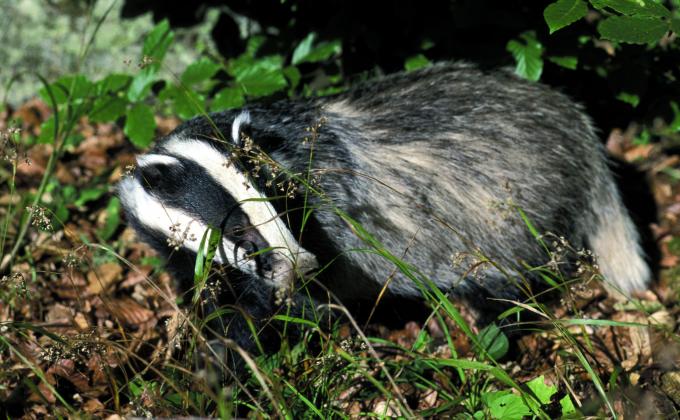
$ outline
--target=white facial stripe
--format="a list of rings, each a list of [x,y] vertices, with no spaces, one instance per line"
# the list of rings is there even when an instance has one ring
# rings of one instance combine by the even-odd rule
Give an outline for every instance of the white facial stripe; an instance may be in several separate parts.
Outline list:
[[[181,246],[197,254],[200,245],[200,241],[204,233],[209,228],[205,224],[179,209],[166,207],[154,197],[146,192],[136,179],[126,178],[119,183],[119,193],[121,198],[127,205],[131,211],[144,226],[169,238],[184,238]],[[246,252],[243,248],[239,248],[235,259],[234,252],[235,244],[223,237],[222,246],[215,256],[214,260],[219,263],[226,263],[254,275],[258,274],[255,260],[246,257]],[[177,230],[173,232],[175,226]]]
[[[250,114],[246,111],[242,111],[234,120],[232,126],[232,133],[231,133],[234,144],[240,145],[240,140],[241,125],[250,123]]]
[[[148,155],[137,156],[137,163],[139,167],[143,167],[151,165],[159,164],[170,165],[175,165],[179,164],[179,160],[172,156],[157,154],[146,154]]]
[[[212,146],[205,142],[193,139],[187,139],[174,137],[163,144],[163,149],[170,153],[192,161],[203,167],[218,184],[239,203],[241,203],[241,208],[248,217],[252,225],[257,228],[258,232],[264,239],[268,245],[291,262],[296,261],[298,254],[307,253],[298,243],[279,217],[270,202],[266,201],[266,197],[254,188],[249,186],[250,182],[228,159]]]

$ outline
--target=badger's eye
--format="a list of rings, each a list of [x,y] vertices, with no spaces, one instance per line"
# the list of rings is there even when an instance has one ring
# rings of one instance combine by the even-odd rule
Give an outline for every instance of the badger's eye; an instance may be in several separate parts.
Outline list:
[[[165,166],[166,165],[149,165],[140,168],[139,172],[141,181],[146,188],[153,190],[164,182],[164,172],[167,172]]]
[[[171,156],[158,154],[150,154],[138,157],[138,165],[137,174],[138,178],[144,187],[150,191],[171,191],[176,189],[178,182],[182,179],[183,165],[177,158]]]
[[[244,236],[246,232],[247,227],[241,224],[236,224],[230,227],[229,235],[236,238],[240,238]]]

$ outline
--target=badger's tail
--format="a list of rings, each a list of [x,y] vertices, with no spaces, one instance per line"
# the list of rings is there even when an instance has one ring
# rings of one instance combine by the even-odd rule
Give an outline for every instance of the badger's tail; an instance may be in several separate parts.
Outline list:
[[[601,180],[601,187],[594,189],[591,202],[595,222],[595,226],[588,234],[588,242],[597,259],[600,270],[606,281],[610,286],[628,296],[634,291],[646,290],[651,279],[651,271],[646,261],[640,243],[640,236],[623,203],[610,175],[605,177]]]

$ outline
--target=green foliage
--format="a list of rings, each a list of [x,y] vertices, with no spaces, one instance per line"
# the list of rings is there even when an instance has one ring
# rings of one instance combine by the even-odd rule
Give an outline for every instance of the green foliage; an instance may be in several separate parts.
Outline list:
[[[542,57],[543,51],[543,47],[540,42],[536,39],[536,35],[534,31],[528,31],[520,35],[521,40],[512,40],[508,42],[506,48],[513,56],[516,62],[515,73],[529,80],[535,81],[539,79],[542,73],[543,67],[543,61]]]
[[[552,62],[564,68],[568,69],[573,70],[577,69],[578,63],[578,58],[574,56],[550,56],[546,58]]]
[[[554,32],[579,20],[587,14],[588,10],[586,3],[582,0],[559,0],[544,9],[544,18],[549,27],[551,35]]]
[[[601,22],[598,26],[598,31],[603,38],[622,42],[642,44],[655,42],[661,38],[669,29],[668,24],[663,20],[651,17],[641,16],[611,16]]]
[[[124,129],[125,134],[129,137],[131,142],[137,147],[142,148],[148,147],[154,137],[155,121],[152,108],[144,103],[137,103],[128,108],[126,115],[126,119]]]
[[[506,335],[493,323],[483,329],[478,335],[478,339],[481,349],[482,347],[487,355],[494,359],[499,359],[506,355],[509,348],[509,341]],[[485,354],[478,347],[477,352],[481,355]]]
[[[478,419],[490,418],[497,419],[521,419],[531,415],[533,410],[529,406],[535,402],[526,398],[526,395],[514,393],[510,390],[503,390],[499,391],[490,391],[482,394],[483,409],[475,412],[474,417]],[[546,406],[551,404],[553,398],[558,392],[556,385],[546,385],[545,380],[543,375],[533,379],[525,384],[541,405]],[[572,401],[568,395],[564,395],[560,400],[561,417],[571,416],[577,413]]]
[[[599,23],[597,27],[599,33],[602,38],[624,43],[643,44],[658,42],[669,30],[677,33],[680,26],[677,19],[662,3],[649,0],[645,1],[631,0],[589,0],[590,5],[596,10],[603,14],[603,18]],[[544,11],[544,18],[551,34],[560,29],[572,24],[585,16],[589,10],[584,0],[559,0],[546,7]]]
[[[293,52],[291,63],[294,66],[304,63],[313,63],[327,60],[333,56],[340,54],[342,50],[340,40],[315,44],[315,42],[317,35],[312,32],[297,46]]]
[[[616,99],[629,104],[634,107],[637,107],[639,103],[639,96],[626,92],[621,92],[617,95]]]
[[[405,70],[410,71],[416,70],[427,66],[431,64],[429,60],[422,54],[418,54],[408,58],[405,62],[404,65]]]

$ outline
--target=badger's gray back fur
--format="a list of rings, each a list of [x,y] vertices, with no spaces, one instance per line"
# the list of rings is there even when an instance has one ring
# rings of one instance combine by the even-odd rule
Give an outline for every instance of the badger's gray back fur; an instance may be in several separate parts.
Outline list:
[[[598,257],[598,264],[605,278],[625,293],[646,287],[651,274],[639,246],[638,234],[621,202],[596,132],[581,108],[565,96],[539,84],[527,82],[506,71],[485,73],[470,64],[439,64],[421,71],[397,74],[366,83],[338,96],[249,106],[246,110],[218,113],[188,121],[163,140],[149,154],[161,164],[156,181],[174,170],[195,186],[171,193],[150,191],[148,196],[158,204],[180,209],[208,226],[231,211],[225,200],[212,197],[226,182],[245,183],[262,194],[272,194],[258,181],[230,172],[233,179],[216,180],[215,169],[202,171],[195,155],[197,143],[207,144],[217,154],[228,160],[232,148],[217,139],[242,141],[244,133],[291,173],[306,174],[312,148],[311,168],[325,199],[309,193],[307,206],[317,207],[301,237],[296,230],[286,237],[296,238],[289,259],[305,256],[304,269],[329,265],[319,277],[337,295],[344,298],[373,297],[389,279],[389,292],[402,296],[419,296],[418,287],[376,253],[357,251],[368,247],[330,208],[325,198],[352,217],[392,252],[432,279],[441,289],[476,300],[482,295],[515,299],[519,294],[511,278],[489,264],[483,267],[484,276],[468,274],[469,266],[452,264],[453,255],[478,250],[509,272],[522,271],[523,264],[540,265],[550,258],[514,209],[520,207],[537,230],[563,236],[576,248],[590,248]],[[170,251],[158,226],[170,222],[161,215],[155,228],[145,221],[145,209],[135,197],[145,187],[139,173],[120,184],[119,192],[129,219],[143,238],[167,255]],[[176,273],[191,272],[194,248],[184,246],[185,256],[170,262]],[[318,123],[322,124],[314,141],[302,141]],[[171,159],[194,162],[178,166]],[[254,277],[250,281],[273,281]]]

